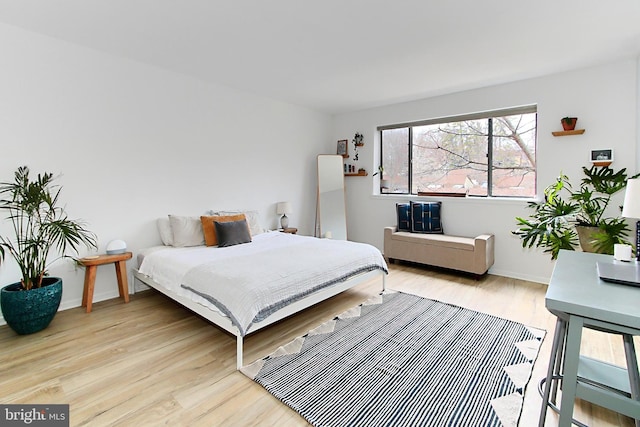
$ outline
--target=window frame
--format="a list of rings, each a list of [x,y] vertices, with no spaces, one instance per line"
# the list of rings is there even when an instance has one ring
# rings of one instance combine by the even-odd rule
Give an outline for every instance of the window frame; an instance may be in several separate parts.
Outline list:
[[[384,148],[383,131],[388,130],[408,128],[408,165],[407,192],[400,193],[396,192],[383,192],[379,188],[377,194],[384,196],[406,196],[419,197],[418,193],[412,193],[413,179],[413,127],[472,120],[489,120],[488,133],[488,141],[492,142],[487,144],[487,195],[471,195],[467,197],[502,199],[509,200],[516,199],[533,200],[537,199],[537,178],[535,182],[535,187],[533,193],[530,197],[522,196],[516,196],[492,195],[493,173],[493,118],[497,117],[536,113],[536,123],[534,139],[536,160],[537,160],[537,138],[538,131],[537,112],[537,103],[520,106],[452,116],[445,116],[436,118],[378,126],[377,129],[380,145],[378,164],[378,171],[383,166]],[[431,195],[437,197],[461,197],[461,195],[442,192]],[[538,173],[537,161],[535,167],[536,178]]]

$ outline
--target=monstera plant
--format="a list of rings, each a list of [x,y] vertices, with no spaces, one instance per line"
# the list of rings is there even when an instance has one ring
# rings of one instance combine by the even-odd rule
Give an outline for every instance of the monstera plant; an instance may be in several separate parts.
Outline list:
[[[8,253],[16,262],[21,272],[20,281],[3,287],[0,291],[0,302],[3,315],[10,327],[20,334],[32,333],[45,328],[53,318],[58,309],[62,294],[62,279],[48,276],[48,269],[51,263],[61,258],[71,258],[70,253],[77,253],[79,245],[84,245],[88,248],[96,248],[96,236],[87,230],[81,221],[70,219],[59,203],[61,187],[53,184],[54,176],[50,173],[39,174],[31,180],[29,167],[23,166],[16,170],[13,182],[0,183],[0,211],[6,213],[6,219],[10,221],[13,229],[13,236],[0,236],[0,266]]]
[[[630,230],[624,219],[619,216],[609,217],[605,216],[613,195],[625,188],[628,177],[624,168],[618,171],[605,167],[592,166],[591,168],[582,167],[584,176],[578,189],[574,190],[567,175],[561,174],[554,183],[545,188],[543,202],[530,202],[528,207],[534,211],[528,218],[516,217],[519,228],[512,232],[521,238],[523,247],[541,247],[555,259],[561,249],[574,250],[580,245],[583,251],[613,254],[614,243],[628,243],[627,237]],[[637,174],[629,178],[637,178]]]

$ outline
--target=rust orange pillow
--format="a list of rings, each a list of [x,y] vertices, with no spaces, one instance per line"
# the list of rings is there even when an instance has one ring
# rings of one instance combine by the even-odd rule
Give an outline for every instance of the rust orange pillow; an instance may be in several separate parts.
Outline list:
[[[214,222],[225,222],[246,220],[245,214],[235,214],[237,215],[217,216],[202,216],[200,217],[206,245],[209,246],[214,246],[218,244],[218,241]]]

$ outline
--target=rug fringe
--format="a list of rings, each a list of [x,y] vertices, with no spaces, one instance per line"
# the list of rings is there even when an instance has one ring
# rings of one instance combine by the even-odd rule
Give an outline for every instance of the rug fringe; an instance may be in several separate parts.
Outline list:
[[[522,407],[522,396],[518,393],[514,393],[497,398],[490,401],[493,409],[498,416],[502,425],[505,427],[517,427],[518,422]]]

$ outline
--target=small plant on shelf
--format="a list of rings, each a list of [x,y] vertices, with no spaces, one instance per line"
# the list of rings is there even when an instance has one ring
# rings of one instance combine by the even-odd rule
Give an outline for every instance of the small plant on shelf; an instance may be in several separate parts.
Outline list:
[[[353,140],[354,146],[358,147],[363,146],[364,146],[363,139],[363,135],[360,133],[356,132]]]
[[[561,123],[565,131],[574,130],[576,126],[577,121],[577,117],[568,117],[568,116],[561,119]]]
[[[358,161],[359,157],[358,151],[358,147],[361,147],[365,145],[362,141],[363,139],[363,135],[357,132],[356,131],[354,138],[352,142],[354,146],[354,161]]]

